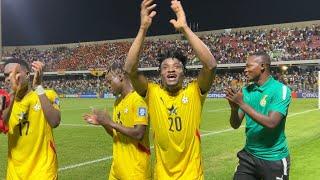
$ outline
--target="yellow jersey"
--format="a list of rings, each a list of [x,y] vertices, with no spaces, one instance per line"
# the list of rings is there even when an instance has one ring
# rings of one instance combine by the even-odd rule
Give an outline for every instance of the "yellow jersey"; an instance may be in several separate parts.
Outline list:
[[[44,179],[48,180],[57,179],[57,157],[55,147],[54,139],[51,127],[44,116],[38,95],[33,91],[29,91],[21,101],[14,101],[13,107],[8,124],[9,128],[8,135],[8,157],[7,180],[18,180],[22,179],[25,180]],[[46,90],[45,92],[47,97],[52,103],[55,108],[59,110],[59,99],[57,94],[52,90]]]
[[[199,127],[200,125],[202,108],[206,95],[202,95],[197,81],[192,81],[187,87],[180,90],[176,96],[170,96],[167,91],[163,89],[160,85],[152,83],[148,83],[146,99],[149,111],[151,126],[153,130],[154,143],[156,156],[154,175],[155,179],[185,179],[189,180],[199,179],[203,179],[203,169],[202,165]]]
[[[137,179],[142,180],[147,179],[151,179],[150,159],[149,138],[149,132],[148,128],[147,128],[143,138],[141,141],[136,140],[124,135],[117,131],[113,129],[113,160],[110,173],[109,174],[109,179],[115,179],[128,180]],[[113,121],[122,125],[126,127],[130,127],[132,128],[136,125],[148,125],[148,120],[147,107],[145,102],[142,97],[133,91],[128,94],[122,99],[117,99],[115,102],[113,112]]]

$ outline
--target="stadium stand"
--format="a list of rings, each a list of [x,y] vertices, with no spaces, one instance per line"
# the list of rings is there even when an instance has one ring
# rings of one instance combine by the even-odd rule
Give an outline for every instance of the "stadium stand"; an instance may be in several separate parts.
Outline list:
[[[320,24],[314,24],[303,28],[299,27],[291,28],[287,27],[266,29],[251,29],[236,31],[226,31],[218,33],[210,33],[200,37],[209,47],[220,64],[244,63],[248,54],[254,52],[261,50],[268,52],[274,61],[305,60],[320,59]],[[74,47],[60,46],[54,48],[42,50],[34,48],[16,48],[11,51],[6,51],[3,56],[10,56],[25,59],[30,62],[37,60],[43,60],[47,65],[46,71],[50,71],[54,72],[60,70],[69,71],[86,70],[90,68],[106,68],[112,63],[120,60],[124,60],[131,44],[131,40],[125,40],[127,41],[92,44],[79,44]],[[157,50],[174,46],[182,49],[188,56],[190,60],[188,65],[198,65],[199,63],[187,42],[183,41],[177,41],[177,39],[167,40],[158,39],[156,40],[149,40],[146,44],[141,58],[140,67],[144,68],[157,67],[156,54]]]
[[[247,83],[243,70],[246,58],[250,53],[262,50],[268,52],[272,58],[274,64],[273,71],[277,72],[276,78],[288,85],[295,93],[304,92],[317,93],[317,76],[316,71],[319,70],[320,48],[320,21],[299,23],[268,26],[241,28],[233,30],[222,30],[205,32],[199,33],[202,40],[206,43],[213,53],[218,62],[224,68],[218,68],[217,76],[214,84],[211,89],[210,93],[222,93],[223,89],[231,85],[236,86],[238,89]],[[132,39],[121,40],[85,43],[57,45],[51,45],[35,47],[15,47],[5,48],[4,56],[9,56],[24,59],[31,63],[32,61],[41,60],[46,63],[45,87],[53,88],[60,94],[97,94],[101,96],[109,91],[102,77],[104,71],[113,64],[123,62],[130,47]],[[156,71],[158,66],[156,51],[167,48],[174,46],[178,47],[186,53],[190,61],[188,62],[189,70],[187,76],[189,81],[196,75],[199,62],[195,56],[187,42],[183,40],[180,35],[171,35],[164,38],[159,36],[149,38],[144,47],[143,54],[140,60],[140,67],[147,73],[150,80],[156,81],[160,81]],[[290,67],[287,71],[281,71],[282,64]],[[315,64],[317,67],[310,67]],[[291,62],[298,63],[293,65]]]

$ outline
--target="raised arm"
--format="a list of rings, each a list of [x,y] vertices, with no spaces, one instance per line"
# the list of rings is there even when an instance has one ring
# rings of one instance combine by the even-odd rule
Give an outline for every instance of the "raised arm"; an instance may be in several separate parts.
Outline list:
[[[212,54],[209,49],[189,27],[188,27],[185,14],[182,6],[180,1],[176,0],[172,0],[171,3],[171,7],[174,12],[175,12],[177,19],[173,19],[169,22],[173,25],[175,29],[183,33],[186,38],[195,52],[196,55],[200,60],[203,66],[203,67],[200,72],[198,77],[198,81],[201,92],[203,94],[209,91],[213,82],[213,80],[215,76],[215,70],[217,66],[216,60]]]
[[[141,4],[141,10],[140,14],[141,18],[141,22],[139,30],[137,35],[128,53],[125,65],[125,70],[126,72],[129,76],[132,84],[137,93],[144,97],[146,95],[147,87],[147,80],[142,74],[138,72],[138,64],[142,49],[143,49],[143,45],[145,37],[146,37],[147,31],[150,26],[152,22],[153,17],[156,15],[156,11],[152,11],[156,6],[156,4],[153,4],[153,0],[143,0]]]
[[[41,106],[44,113],[44,115],[49,124],[52,128],[57,128],[55,127],[59,126],[61,119],[61,115],[59,110],[55,108],[54,107],[53,105],[46,95],[44,89],[41,84],[42,82],[42,76],[43,72],[42,72],[44,65],[43,63],[39,61],[36,61],[32,63],[32,68],[34,71],[33,88],[34,88],[36,93],[38,94]]]

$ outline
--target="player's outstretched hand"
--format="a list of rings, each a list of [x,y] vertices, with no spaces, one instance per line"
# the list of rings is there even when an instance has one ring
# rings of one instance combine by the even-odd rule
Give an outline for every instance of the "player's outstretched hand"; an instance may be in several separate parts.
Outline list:
[[[243,96],[241,92],[242,91],[239,91],[237,92],[230,88],[229,88],[225,90],[226,97],[225,97],[228,101],[231,108],[234,109],[238,109],[240,104],[243,103]]]
[[[170,22],[174,27],[176,30],[180,31],[184,29],[186,27],[188,27],[187,24],[185,13],[182,6],[180,1],[176,0],[172,0],[171,3],[171,8],[176,15],[176,18],[178,19],[171,19]]]
[[[32,69],[34,72],[33,85],[32,83],[33,88],[37,87],[37,86],[42,84],[43,71],[44,63],[40,61],[35,61],[33,62],[32,63]]]
[[[86,122],[93,125],[98,125],[107,126],[111,127],[111,126],[113,122],[111,119],[111,118],[107,111],[102,110],[92,109],[92,114],[85,114],[83,117]]]
[[[156,4],[153,3],[154,0],[143,0],[141,4],[141,8],[140,15],[141,17],[140,28],[147,29],[149,28],[152,22],[153,17],[156,15],[156,11],[154,11]]]
[[[95,115],[91,114],[85,114],[84,113],[83,118],[87,123],[94,125],[100,125],[98,121],[97,122],[97,117]]]
[[[82,116],[85,121],[89,124],[96,125],[100,125],[100,124],[97,119],[97,116],[93,114],[86,114]]]

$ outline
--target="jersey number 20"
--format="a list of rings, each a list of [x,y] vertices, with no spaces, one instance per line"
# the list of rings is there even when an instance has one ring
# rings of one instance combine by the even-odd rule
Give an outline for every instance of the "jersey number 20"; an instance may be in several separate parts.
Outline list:
[[[169,131],[175,132],[173,131],[177,130],[175,131],[181,131],[182,129],[182,125],[181,118],[178,116],[174,118],[170,117],[168,118],[169,120],[170,126]]]

